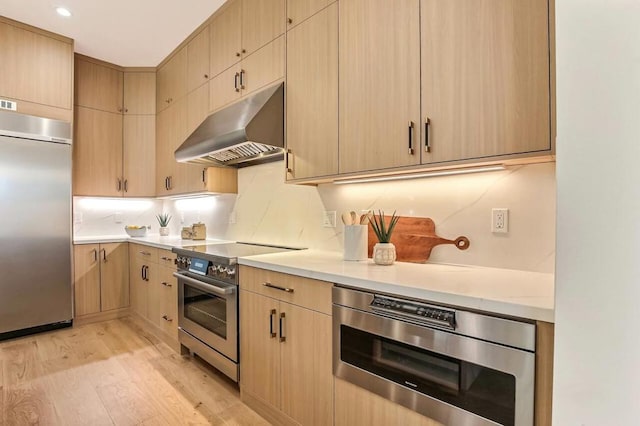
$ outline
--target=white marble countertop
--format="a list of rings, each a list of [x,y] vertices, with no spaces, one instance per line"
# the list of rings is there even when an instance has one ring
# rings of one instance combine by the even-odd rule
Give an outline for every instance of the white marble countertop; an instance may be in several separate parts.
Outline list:
[[[554,322],[554,274],[474,266],[442,264],[421,264],[398,262],[390,266],[375,265],[372,260],[362,261],[342,261],[342,253],[311,250],[279,253],[239,258],[239,264],[261,268],[359,288],[421,299],[428,301],[540,321]]]
[[[110,243],[113,242],[131,242],[168,250],[170,250],[175,247],[188,247],[206,244],[227,243],[232,241],[216,239],[196,240],[190,240],[182,239],[178,236],[167,236],[151,235],[143,237],[130,237],[126,234],[122,235],[85,236],[79,237],[74,237],[73,243],[77,245],[82,244]]]

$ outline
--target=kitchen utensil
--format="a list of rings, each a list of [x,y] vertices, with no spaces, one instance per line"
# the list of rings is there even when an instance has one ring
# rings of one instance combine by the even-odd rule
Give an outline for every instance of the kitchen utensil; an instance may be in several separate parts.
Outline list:
[[[358,216],[355,211],[351,211],[350,214],[351,220],[351,224],[354,225],[359,223]]]
[[[350,225],[354,224],[352,222],[351,216],[349,212],[343,212],[341,216],[342,220],[344,225]]]
[[[470,243],[467,237],[461,236],[454,240],[445,239],[436,235],[435,230],[435,224],[432,219],[428,218],[408,217],[400,217],[392,235],[391,241],[396,247],[397,261],[420,263],[427,262],[434,247],[444,244],[451,244],[456,246],[460,250],[465,250],[469,248]],[[371,258],[374,244],[378,241],[371,226],[369,226],[368,231],[369,235],[368,240],[368,256]],[[385,216],[387,224],[391,216]]]
[[[372,216],[372,211],[371,213],[370,211],[365,214],[363,214],[360,218],[360,222],[359,220],[360,225],[368,225],[370,220]]]

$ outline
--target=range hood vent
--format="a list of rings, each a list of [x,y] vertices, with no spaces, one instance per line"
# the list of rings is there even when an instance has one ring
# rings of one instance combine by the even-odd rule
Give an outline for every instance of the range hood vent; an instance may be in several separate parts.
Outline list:
[[[210,115],[186,140],[175,152],[175,159],[179,162],[210,165],[243,167],[282,159],[284,151],[284,83],[266,89]]]

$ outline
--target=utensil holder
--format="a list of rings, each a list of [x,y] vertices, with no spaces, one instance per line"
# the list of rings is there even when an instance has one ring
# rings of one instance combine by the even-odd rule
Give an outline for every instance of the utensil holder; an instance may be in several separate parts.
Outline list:
[[[343,259],[347,261],[358,261],[367,260],[368,256],[368,232],[367,225],[346,225],[344,228],[344,254]]]

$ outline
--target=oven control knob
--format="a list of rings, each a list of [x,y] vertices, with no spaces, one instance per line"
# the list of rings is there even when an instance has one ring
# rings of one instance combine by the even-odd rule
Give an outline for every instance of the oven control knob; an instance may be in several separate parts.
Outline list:
[[[187,258],[186,261],[187,266],[190,266],[191,264],[191,259],[189,258]]]
[[[236,273],[236,269],[234,268],[228,268],[227,272],[230,277],[235,275]]]

